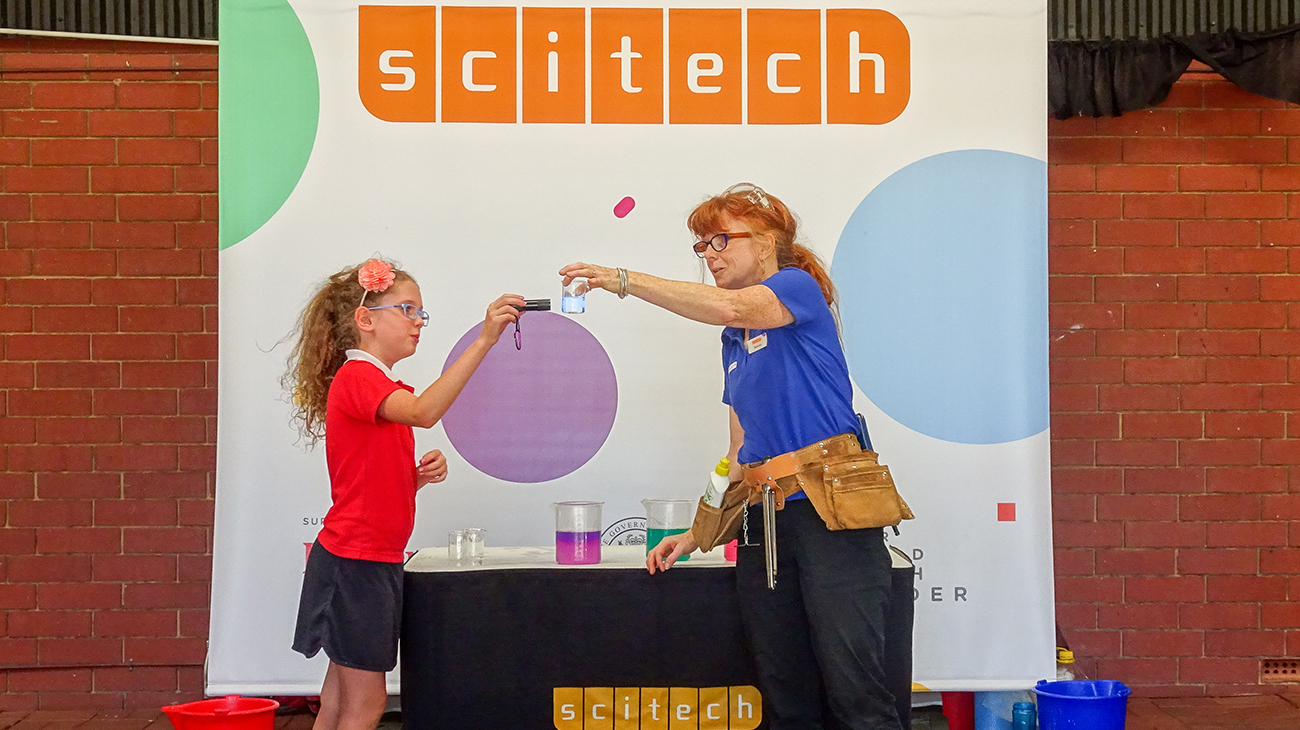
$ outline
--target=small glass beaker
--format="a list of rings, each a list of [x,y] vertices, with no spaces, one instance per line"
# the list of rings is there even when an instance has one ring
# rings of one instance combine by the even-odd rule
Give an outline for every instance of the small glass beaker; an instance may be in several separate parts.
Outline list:
[[[586,278],[575,278],[567,285],[563,287],[561,302],[561,312],[568,314],[577,314],[585,312],[585,296],[589,289]]]
[[[602,528],[601,513],[603,502],[579,501],[558,502],[552,505],[556,518],[556,562],[563,565],[582,565],[599,563],[601,559],[601,532]]]
[[[461,561],[466,557],[467,551],[467,538],[465,530],[453,530],[448,533],[448,559],[454,561]]]
[[[469,528],[464,531],[466,539],[466,557],[474,561],[481,561],[484,556],[486,536],[486,529],[480,528]]]
[[[657,546],[665,537],[686,532],[693,524],[695,508],[697,503],[691,500],[673,499],[646,499],[641,501],[646,510],[647,552]],[[687,560],[691,556],[687,555],[680,556],[679,560]]]

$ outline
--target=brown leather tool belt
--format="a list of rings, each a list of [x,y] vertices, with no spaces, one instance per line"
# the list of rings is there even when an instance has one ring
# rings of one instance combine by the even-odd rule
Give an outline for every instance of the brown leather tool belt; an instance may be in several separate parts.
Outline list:
[[[820,485],[822,478],[820,471],[821,463],[829,458],[861,452],[857,436],[851,433],[845,433],[823,440],[794,451],[771,457],[761,462],[743,465],[743,483],[751,490],[747,500],[751,505],[760,503],[762,486],[768,483],[772,484],[776,495],[776,509],[782,509],[787,498],[803,490],[806,482],[805,473]]]

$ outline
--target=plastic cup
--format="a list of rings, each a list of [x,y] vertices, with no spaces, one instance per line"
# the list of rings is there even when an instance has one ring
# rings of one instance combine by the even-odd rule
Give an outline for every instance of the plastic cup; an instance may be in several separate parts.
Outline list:
[[[553,503],[556,520],[556,560],[559,565],[582,565],[599,563],[601,559],[602,502],[578,501]]]
[[[697,503],[691,500],[671,499],[647,499],[641,501],[646,511],[647,553],[661,542],[666,536],[684,533],[691,528]],[[689,560],[689,554],[683,556],[678,560]]]
[[[466,543],[466,557],[472,560],[481,561],[484,555],[487,529],[479,528],[469,528],[464,530]]]
[[[463,560],[467,555],[467,538],[465,530],[454,530],[449,532],[448,537],[448,556],[449,560],[458,561]]]

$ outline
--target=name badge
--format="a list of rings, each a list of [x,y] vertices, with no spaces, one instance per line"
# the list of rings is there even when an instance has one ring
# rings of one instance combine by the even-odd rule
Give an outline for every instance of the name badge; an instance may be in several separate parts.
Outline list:
[[[764,348],[767,346],[767,334],[763,333],[746,340],[745,345],[747,352],[751,355]]]
[[[733,361],[728,367],[727,372],[730,373],[736,369],[738,364],[738,361]]]

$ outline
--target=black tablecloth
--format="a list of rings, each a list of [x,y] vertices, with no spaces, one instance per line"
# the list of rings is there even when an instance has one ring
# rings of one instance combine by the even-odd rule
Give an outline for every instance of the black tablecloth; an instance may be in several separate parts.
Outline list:
[[[485,728],[509,730],[552,730],[556,727],[555,688],[709,688],[758,684],[740,622],[732,568],[683,567],[655,577],[639,569],[503,569],[451,572],[406,572],[401,646],[402,715],[405,730],[459,730]],[[907,728],[911,683],[912,569],[894,569],[894,599],[888,621],[886,662]]]

